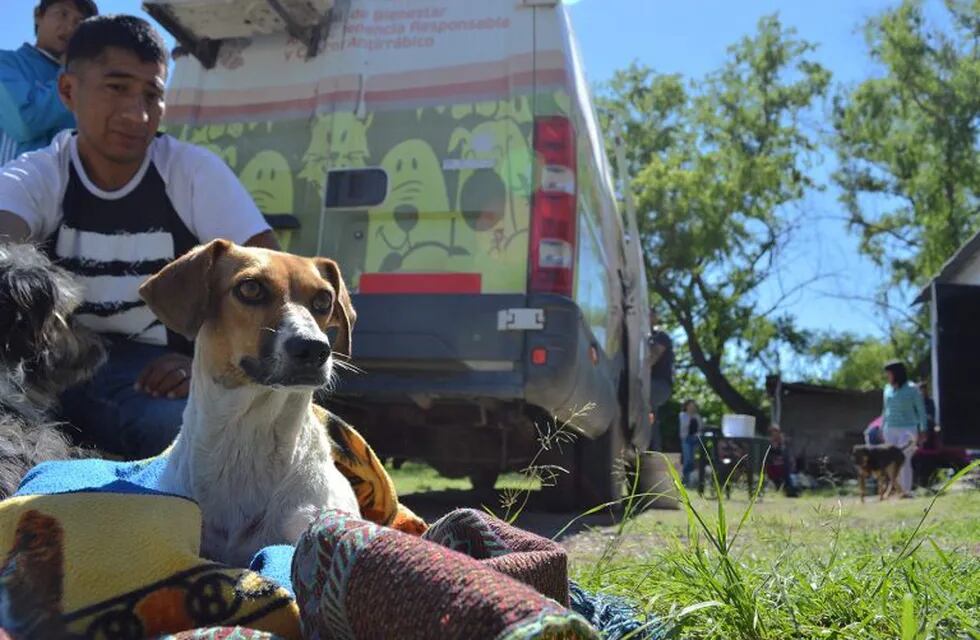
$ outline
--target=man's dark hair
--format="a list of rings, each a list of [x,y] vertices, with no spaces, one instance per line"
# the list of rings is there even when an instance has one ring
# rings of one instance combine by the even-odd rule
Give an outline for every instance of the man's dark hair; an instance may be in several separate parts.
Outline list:
[[[143,62],[168,64],[167,48],[160,34],[146,21],[136,16],[124,15],[108,15],[87,19],[79,25],[68,44],[65,63],[67,68],[82,61],[90,61],[98,58],[109,48],[117,48],[132,52]]]
[[[93,0],[41,0],[35,10],[35,16],[43,16],[52,6],[65,1],[72,2],[80,13],[86,18],[90,18],[98,15],[98,8]],[[35,22],[34,30],[37,35],[38,28]]]
[[[79,12],[88,18],[98,15],[98,10],[94,0],[67,0],[74,4]],[[66,0],[40,0],[37,9],[37,14],[44,14],[50,7]]]

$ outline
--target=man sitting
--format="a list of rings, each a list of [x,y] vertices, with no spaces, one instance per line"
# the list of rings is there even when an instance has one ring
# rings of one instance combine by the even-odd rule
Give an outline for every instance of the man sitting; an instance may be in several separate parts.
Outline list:
[[[75,274],[86,291],[78,320],[108,337],[110,359],[91,382],[68,391],[62,399],[63,417],[82,432],[82,437],[104,451],[134,458],[157,454],[172,442],[180,426],[189,388],[191,344],[166,329],[141,301],[137,288],[147,277],[198,244],[220,237],[242,244],[278,249],[275,238],[253,201],[227,166],[210,152],[156,132],[163,113],[168,54],[160,35],[144,20],[130,16],[107,16],[88,19],[79,26],[67,47],[65,72],[58,82],[59,96],[77,119],[77,130],[59,133],[49,147],[24,155],[0,169],[0,238],[16,241],[48,242],[55,260]]]
[[[772,424],[769,429],[770,448],[766,459],[765,470],[767,476],[777,487],[782,488],[788,497],[797,497],[799,493],[794,481],[794,461],[787,447],[786,440],[780,427],[776,424]]]

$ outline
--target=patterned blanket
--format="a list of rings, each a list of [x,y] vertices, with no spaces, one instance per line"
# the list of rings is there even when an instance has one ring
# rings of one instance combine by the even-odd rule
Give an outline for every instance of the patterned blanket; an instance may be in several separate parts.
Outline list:
[[[248,567],[226,567],[199,557],[201,514],[194,501],[157,490],[165,457],[129,463],[94,460],[46,463],[28,473],[17,495],[0,503],[0,639],[153,638],[157,637],[233,639],[293,638],[598,638],[583,618],[567,610],[568,585],[565,553],[557,544],[508,526],[480,512],[465,510],[451,513],[430,527],[398,502],[391,480],[367,443],[345,423],[324,420],[335,444],[335,462],[352,484],[362,509],[359,517],[334,511],[325,512],[294,547],[286,545],[263,549]]]

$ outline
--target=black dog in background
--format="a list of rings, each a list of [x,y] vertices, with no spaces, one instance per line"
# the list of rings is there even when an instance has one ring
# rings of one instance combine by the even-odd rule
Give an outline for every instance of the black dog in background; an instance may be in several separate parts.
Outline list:
[[[106,358],[104,344],[97,334],[75,323],[71,315],[81,302],[81,289],[68,272],[52,264],[48,258],[34,246],[22,244],[0,244],[0,499],[8,497],[16,490],[23,476],[31,468],[42,461],[78,457],[83,454],[80,449],[70,446],[53,417],[59,395],[64,390],[91,377]]]
[[[852,450],[852,459],[857,469],[861,501],[864,502],[866,491],[866,482],[869,477],[875,477],[880,500],[884,500],[897,489],[898,475],[905,458],[904,453],[898,447],[890,445],[855,445]]]

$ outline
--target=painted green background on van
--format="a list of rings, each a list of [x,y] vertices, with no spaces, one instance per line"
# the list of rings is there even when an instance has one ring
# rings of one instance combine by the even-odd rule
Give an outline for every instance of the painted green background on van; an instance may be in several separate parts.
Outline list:
[[[197,126],[185,125],[171,128],[175,136],[205,146],[221,156],[237,174],[264,214],[291,213],[301,220],[301,229],[291,236],[289,251],[305,255],[321,254],[337,258],[355,291],[364,272],[430,272],[481,273],[483,293],[514,293],[526,290],[530,198],[534,183],[531,138],[533,117],[530,96],[518,96],[511,100],[451,105],[360,115],[349,112],[333,112],[306,119]],[[388,195],[381,205],[365,210],[326,210],[321,228],[321,204],[328,170],[377,166],[384,168],[389,178]],[[446,161],[463,163],[455,168],[442,168]]]
[[[302,227],[291,235],[288,251],[304,255],[322,254],[338,260],[352,289],[357,292],[362,273],[394,272],[481,273],[483,293],[521,293],[526,292],[530,198],[535,180],[532,144],[533,108],[530,95],[507,100],[460,104],[360,115],[350,112],[323,113],[311,121],[303,119],[174,127],[170,133],[213,150],[234,170],[264,214],[295,214]],[[579,258],[574,295],[596,337],[607,350],[617,348],[608,332],[609,272],[597,187],[590,174],[589,144],[579,136]],[[390,178],[386,201],[368,210],[326,210],[321,227],[321,207],[328,170],[381,166]],[[538,113],[568,113],[569,100],[565,94],[538,95]],[[445,161],[463,162],[463,168],[443,169]],[[485,207],[478,206],[495,193],[500,200]]]

